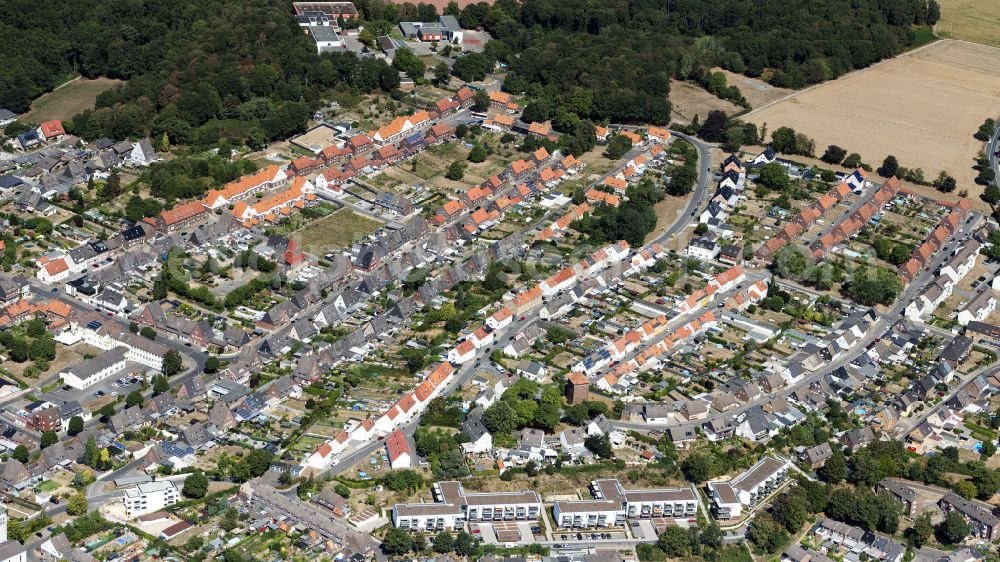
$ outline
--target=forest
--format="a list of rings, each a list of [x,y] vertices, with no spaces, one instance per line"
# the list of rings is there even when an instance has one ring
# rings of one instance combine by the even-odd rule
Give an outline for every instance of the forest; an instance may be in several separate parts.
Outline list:
[[[39,2],[0,0],[0,84],[0,105],[19,113],[28,109],[32,100],[78,73],[87,79],[102,76],[127,80],[125,85],[100,95],[94,110],[83,112],[66,123],[68,131],[86,138],[155,136],[176,144],[210,145],[226,134],[225,120],[249,122],[244,140],[254,146],[301,131],[324,95],[333,87],[364,91],[398,92],[398,72],[381,60],[349,54],[316,54],[311,41],[298,27],[288,2],[271,0],[81,0],[73,2]],[[709,69],[717,66],[767,80],[777,86],[796,88],[829,79],[899,53],[915,42],[914,26],[934,24],[940,14],[936,0],[725,0],[628,0],[498,0],[495,4],[449,5],[445,12],[456,15],[465,29],[481,27],[494,36],[482,52],[458,57],[451,72],[462,80],[479,79],[497,62],[508,69],[504,89],[529,96],[528,112],[535,118],[552,119],[558,131],[573,131],[581,120],[667,124],[670,118],[669,79],[693,80],[712,91]],[[425,4],[393,4],[383,0],[357,0],[364,23],[383,30],[402,20],[431,18],[435,8]],[[715,95],[739,96],[730,89]]]
[[[398,73],[383,61],[360,59],[350,54],[318,55],[311,40],[298,27],[288,2],[259,0],[83,0],[71,2],[29,2],[21,0],[0,0],[0,35],[7,39],[0,43],[0,105],[18,113],[27,110],[32,100],[77,73],[87,78],[102,76],[127,80],[126,85],[100,94],[94,110],[81,113],[65,124],[69,131],[84,138],[109,137],[167,136],[170,142],[208,145],[219,139],[219,120],[234,119],[254,123],[246,139],[253,145],[288,136],[303,128],[323,95],[334,85],[364,91],[398,89]]]

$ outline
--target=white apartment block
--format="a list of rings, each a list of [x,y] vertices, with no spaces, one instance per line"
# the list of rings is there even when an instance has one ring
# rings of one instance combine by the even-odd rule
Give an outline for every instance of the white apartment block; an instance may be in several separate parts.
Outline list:
[[[717,519],[723,520],[740,518],[744,507],[752,507],[772,493],[787,477],[788,471],[791,465],[789,461],[772,456],[768,456],[763,458],[752,467],[731,481],[725,482],[710,482],[707,487],[711,495],[713,513]]]
[[[641,490],[625,490],[618,479],[602,479],[591,482],[590,490],[595,499],[576,501],[558,501],[553,504],[553,514],[557,526],[565,528],[587,528],[624,526],[627,520],[636,519],[667,518],[695,518],[698,510],[698,499],[696,491],[692,488],[676,488]]]
[[[176,486],[170,481],[161,480],[139,484],[124,491],[123,500],[126,516],[132,518],[148,513],[154,512],[176,503],[179,499],[179,492]]]
[[[63,383],[79,390],[87,388],[125,369],[127,348],[123,346],[117,346],[93,358],[68,368],[60,373]]]
[[[71,329],[74,334],[78,335],[87,343],[93,346],[106,351],[121,346],[126,348],[125,359],[162,372],[163,358],[169,348],[157,342],[131,332],[126,328],[114,320],[104,318],[97,314],[86,315],[80,322],[72,322]]]
[[[534,521],[540,518],[543,508],[541,498],[537,492],[533,491],[502,493],[466,493],[460,482],[454,481],[434,483],[432,490],[436,503],[420,503],[394,504],[392,512],[392,521],[395,527],[410,530],[430,531],[453,530],[462,528],[466,521]]]
[[[975,265],[981,244],[974,240],[965,243],[958,253],[946,262],[941,269],[941,274],[948,277],[953,283],[957,283],[963,279],[972,270]]]

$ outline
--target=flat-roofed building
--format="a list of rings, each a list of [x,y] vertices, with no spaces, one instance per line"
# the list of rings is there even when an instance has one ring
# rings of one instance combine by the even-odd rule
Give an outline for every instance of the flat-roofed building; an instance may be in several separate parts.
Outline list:
[[[744,507],[752,507],[779,487],[786,479],[790,465],[789,461],[773,456],[766,456],[749,469],[730,481],[726,482],[710,482],[707,486],[712,498],[713,513],[717,519],[732,519],[741,517]]]
[[[179,498],[179,491],[172,481],[161,480],[151,482],[141,483],[124,491],[123,500],[126,516],[130,518],[160,510],[177,502]]]
[[[437,482],[432,487],[435,503],[417,503],[395,504],[392,511],[392,521],[395,527],[409,530],[436,531],[461,528],[466,521],[533,521],[539,519],[543,508],[541,498],[536,491],[469,493],[465,492],[460,482],[454,481]]]
[[[693,488],[674,488],[639,490],[626,490],[618,479],[601,479],[590,482],[590,491],[595,499],[578,501],[556,501],[552,507],[557,526],[568,528],[583,528],[624,526],[628,519],[673,518],[691,518],[697,516],[698,500],[696,492]]]

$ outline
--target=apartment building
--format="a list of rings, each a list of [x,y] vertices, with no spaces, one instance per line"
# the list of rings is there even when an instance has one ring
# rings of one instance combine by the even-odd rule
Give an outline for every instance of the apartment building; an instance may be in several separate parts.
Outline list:
[[[71,323],[71,331],[81,337],[85,342],[98,348],[107,351],[122,346],[126,349],[125,359],[159,371],[162,370],[163,358],[170,349],[159,343],[131,332],[124,326],[113,320],[105,318],[96,313],[89,313],[78,320]]]
[[[718,519],[723,520],[741,518],[744,507],[751,507],[768,496],[782,484],[787,477],[788,471],[791,465],[789,461],[773,456],[765,456],[752,467],[732,480],[725,482],[710,482],[707,487],[712,500],[713,515]]]
[[[146,482],[124,490],[123,500],[126,516],[130,518],[157,511],[173,504],[179,500],[179,491],[172,481],[160,480],[161,481]]]
[[[431,489],[436,503],[418,503],[394,504],[392,511],[392,521],[395,527],[412,530],[435,531],[460,529],[466,521],[538,521],[543,509],[541,498],[537,492],[531,491],[500,493],[498,492],[466,493],[460,482],[453,481],[435,483]]]
[[[696,491],[692,488],[675,488],[640,490],[626,490],[618,479],[602,479],[591,482],[590,487],[594,500],[568,501],[558,501],[553,504],[553,514],[557,526],[567,528],[587,528],[624,526],[627,520],[634,519],[667,518],[693,518],[697,516],[698,502]]]
[[[125,369],[127,348],[123,346],[117,346],[93,358],[70,367],[60,373],[63,383],[79,390],[87,388]]]
[[[944,514],[954,511],[959,513],[969,526],[970,534],[976,537],[992,541],[1000,536],[997,529],[1000,524],[1000,518],[995,514],[991,505],[973,500],[968,500],[950,491],[938,501],[938,505]]]

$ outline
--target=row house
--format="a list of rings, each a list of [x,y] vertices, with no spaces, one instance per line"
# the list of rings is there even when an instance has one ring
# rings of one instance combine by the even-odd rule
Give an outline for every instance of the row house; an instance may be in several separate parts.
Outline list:
[[[235,205],[231,213],[247,227],[262,219],[272,222],[277,222],[283,216],[288,216],[293,208],[303,208],[306,201],[316,201],[313,185],[303,177],[296,177],[291,186],[286,190],[277,194],[270,198],[251,204],[241,201]]]
[[[251,175],[247,175],[227,184],[220,189],[209,192],[202,201],[203,205],[209,209],[213,210],[245,200],[259,193],[276,188],[284,184],[289,177],[285,170],[276,165],[272,164]],[[304,162],[300,165],[305,166],[304,159],[298,159]],[[317,166],[311,166],[310,170]],[[301,174],[306,172],[297,171]]]
[[[376,143],[381,144],[391,143],[402,138],[408,133],[413,130],[429,123],[430,119],[430,114],[426,111],[421,110],[412,115],[396,117],[394,120],[369,134],[370,139]]]
[[[997,530],[1000,525],[1000,518],[995,513],[992,505],[974,500],[968,500],[952,492],[947,492],[938,502],[938,506],[943,513],[957,512],[966,522],[969,526],[970,535],[991,542],[998,537]]]
[[[882,184],[874,193],[870,193],[867,197],[867,201],[856,211],[836,225],[833,230],[810,245],[814,257],[819,258],[825,255],[835,246],[855,235],[865,225],[888,203],[895,197],[900,188],[899,179],[892,177]]]

